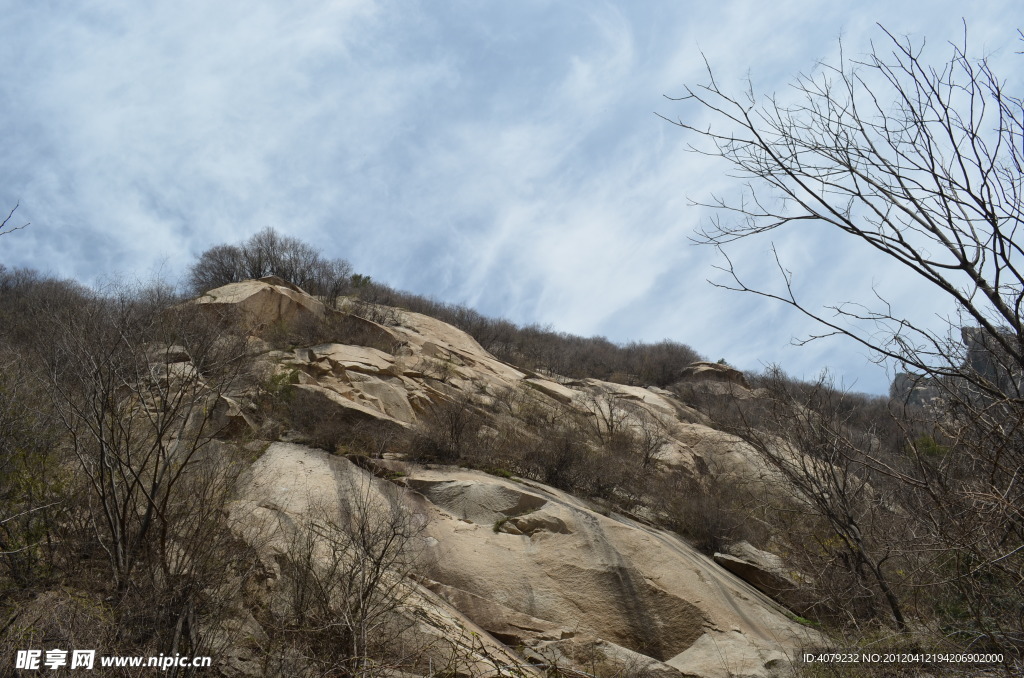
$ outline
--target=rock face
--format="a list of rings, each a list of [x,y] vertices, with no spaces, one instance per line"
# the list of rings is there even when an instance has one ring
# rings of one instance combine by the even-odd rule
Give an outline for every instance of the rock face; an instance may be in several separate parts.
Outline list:
[[[678,380],[669,388],[689,403],[709,397],[725,397],[744,399],[751,397],[752,393],[742,372],[725,364],[705,362],[698,362],[692,364],[680,372]]]
[[[428,469],[412,464],[392,462],[404,474],[398,480],[406,489],[402,497],[410,512],[424,520],[416,579],[422,601],[432,600],[422,590],[432,593],[451,609],[432,610],[434,621],[454,634],[460,619],[487,633],[496,652],[506,644],[537,660],[571,662],[575,657],[598,648],[607,656],[645,667],[652,675],[741,676],[769,675],[802,645],[817,641],[814,633],[788,619],[783,609],[756,589],[727,572],[671,534],[616,515],[602,516],[571,495],[536,483],[516,482],[474,471],[450,468]],[[236,510],[247,516],[258,532],[268,525],[299,521],[316,511],[343,516],[352,492],[386,483],[338,456],[293,444],[273,443],[255,463]],[[288,548],[278,541],[273,548]],[[720,648],[728,648],[725,661]]]
[[[401,502],[423,525],[413,578],[416,606],[429,621],[417,622],[420,633],[448,638],[479,632],[481,648],[471,650],[482,663],[487,653],[517,661],[511,648],[536,662],[584,667],[598,655],[616,671],[635,670],[658,676],[767,676],[781,672],[801,646],[822,642],[812,631],[791,621],[782,606],[674,535],[615,513],[601,514],[588,503],[549,486],[450,467],[424,467],[398,459],[376,460],[377,476],[343,458],[299,445],[273,442],[254,463],[234,512],[248,525],[247,540],[271,554],[290,548],[277,532],[281,525],[299,525],[315,513],[349,515],[354,491],[401,486]],[[396,309],[387,325],[359,319],[385,349],[333,343],[267,352],[263,358],[281,381],[312,401],[327,418],[370,421],[398,428],[414,427],[434,404],[463,399],[484,410],[512,393],[531,394],[535,407],[572,408],[596,426],[655,427],[659,433],[651,456],[657,464],[694,473],[713,465],[738,475],[758,476],[764,472],[739,440],[708,427],[705,417],[664,390],[527,373],[492,357],[469,335],[436,319]],[[283,281],[261,280],[233,284],[211,291],[196,303],[238,309],[260,328],[336,312]],[[748,392],[742,373],[721,364],[697,363],[684,376],[692,383],[713,383]],[[241,418],[237,405],[225,415]]]
[[[918,406],[925,406],[938,401],[941,397],[941,388],[930,379],[922,376],[908,373],[897,373],[890,388],[890,397],[897,402]]]
[[[967,351],[965,365],[994,384],[1006,394],[1020,394],[1024,385],[1024,377],[1021,373],[1021,369],[999,344],[996,338],[989,336],[979,327],[966,327],[961,329],[961,340]],[[1010,338],[1011,346],[1014,341]]]

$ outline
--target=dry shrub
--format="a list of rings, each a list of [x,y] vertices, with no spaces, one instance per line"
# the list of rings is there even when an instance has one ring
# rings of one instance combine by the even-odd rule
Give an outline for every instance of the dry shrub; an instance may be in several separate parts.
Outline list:
[[[593,462],[593,453],[578,423],[569,418],[557,421],[541,433],[534,446],[526,451],[523,461],[527,471],[524,475],[538,480],[554,487],[568,491],[585,488],[593,484],[594,475],[600,473]]]
[[[320,317],[310,313],[304,314],[291,323],[279,323],[265,332],[264,337],[275,348],[288,348],[314,346],[328,343],[364,346],[377,349],[387,353],[394,353],[398,342],[386,329],[379,324],[356,315],[329,310]]]
[[[300,388],[287,388],[280,397],[283,401],[285,422],[294,431],[300,434],[305,443],[332,453],[339,453],[351,436],[352,421],[342,415],[342,409],[328,402],[325,396],[320,393]]]
[[[662,508],[665,526],[684,537],[697,549],[709,555],[721,551],[730,544],[742,541],[758,544],[764,542],[764,532],[759,523],[751,519],[750,491],[736,479],[709,475],[698,479],[683,471],[676,471],[669,476],[651,484],[651,489],[647,495],[653,506]]]
[[[52,648],[77,649],[96,649],[100,652],[111,654],[116,630],[114,610],[98,595],[65,587],[57,589],[37,592],[31,596],[22,596],[9,600],[4,610],[6,627],[0,637],[0,657],[4,657],[5,669],[12,667],[17,650]]]
[[[486,437],[480,435],[484,417],[469,395],[461,394],[432,403],[422,414],[420,421],[409,442],[408,454],[414,459],[437,461],[443,463],[454,463],[464,459],[472,452],[486,445]]]
[[[352,314],[371,322],[384,326],[396,326],[401,324],[401,316],[400,311],[392,306],[376,303],[360,298],[356,298],[352,303]]]
[[[286,551],[278,557],[283,583],[275,592],[276,599],[256,611],[269,636],[262,653],[268,668],[291,665],[315,670],[315,675],[392,675],[396,668],[414,663],[422,648],[405,646],[403,636],[415,621],[406,613],[407,602],[415,589],[411,576],[419,551],[423,520],[407,508],[401,491],[396,486],[358,474],[342,490],[343,503],[336,511],[324,506],[314,507],[296,527],[282,522],[282,529],[292,532]]]

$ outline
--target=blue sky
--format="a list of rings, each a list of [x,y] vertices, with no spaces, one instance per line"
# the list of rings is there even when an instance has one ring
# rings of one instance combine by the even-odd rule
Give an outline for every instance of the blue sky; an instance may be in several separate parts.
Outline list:
[[[688,240],[709,215],[690,203],[735,188],[721,166],[683,150],[690,138],[656,116],[684,113],[665,97],[704,80],[702,51],[724,84],[736,90],[748,74],[759,92],[783,91],[793,76],[836,54],[840,35],[848,53],[861,53],[882,36],[874,24],[927,41],[938,61],[967,18],[971,46],[992,57],[1006,78],[1021,69],[1017,31],[1024,14],[1016,2],[664,2],[385,2],[256,3],[252,2],[1,2],[0,208],[21,204],[16,219],[32,226],[0,240],[0,264],[32,267],[92,283],[111,276],[180,278],[196,255],[213,244],[237,241],[268,225],[307,241],[380,281],[517,321],[621,341],[675,339],[747,370],[777,361],[793,374],[810,378],[826,365],[859,391],[884,392],[890,377],[853,344],[830,340],[797,349],[789,341],[814,330],[800,315],[760,299],[715,289],[717,254]],[[869,297],[874,284],[900,309],[925,321],[947,312],[942,299],[832,233],[789,231],[772,236],[803,298],[813,305]],[[768,239],[740,243],[729,252],[751,281],[773,284]]]

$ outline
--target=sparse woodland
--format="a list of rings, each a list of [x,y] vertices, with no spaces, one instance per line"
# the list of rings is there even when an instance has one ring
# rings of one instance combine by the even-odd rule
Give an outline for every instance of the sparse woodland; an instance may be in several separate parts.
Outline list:
[[[435,469],[469,468],[570,493],[603,515],[674,533],[705,554],[728,554],[740,544],[781,558],[784,584],[762,589],[838,648],[1002,654],[991,676],[1024,672],[1024,427],[1021,244],[1022,104],[986,65],[955,45],[948,62],[930,68],[917,47],[893,35],[886,51],[831,66],[797,82],[802,101],[793,104],[729,95],[714,79],[683,97],[724,125],[707,129],[676,121],[750,182],[753,201],[714,203],[740,220],[716,222],[703,236],[715,246],[811,220],[863,240],[948,294],[961,320],[940,331],[911,325],[889,311],[837,306],[839,320],[804,308],[794,295],[775,297],[821,320],[827,333],[846,334],[929,384],[931,399],[873,397],[841,391],[827,375],[812,384],[790,379],[777,368],[751,375],[704,363],[691,348],[671,342],[619,345],[495,319],[379,284],[296,240],[266,229],[244,243],[218,245],[198,257],[186,296],[160,285],[96,290],[22,269],[0,268],[0,658],[5,673],[19,648],[59,646],[96,647],[124,655],[211,655],[222,675],[281,676],[518,675],[662,675],[586,657],[573,664],[532,660],[475,631],[440,639],[421,634],[425,510],[402,479],[401,463]],[[339,508],[309,506],[303,521],[275,518],[256,531],[253,516],[274,515],[261,504],[239,511],[239,490],[268,444],[297,441],[369,471],[366,482],[338,488]],[[338,367],[315,350],[333,344],[366,347],[391,360],[413,360],[406,370],[430,397],[410,398],[408,425],[392,425],[400,416],[339,417],[318,374]],[[225,285],[272,275],[319,298],[325,311],[259,326],[242,310],[189,301]],[[428,315],[468,333],[509,372],[526,375],[515,388],[493,388],[469,378],[465,357],[435,347],[417,354],[395,338],[412,313]],[[893,675],[881,667],[809,667],[796,664],[779,675]],[[560,529],[515,515],[494,520],[494,535]],[[12,234],[12,212],[0,226],[0,248]],[[174,667],[167,675],[213,675],[209,671]],[[123,668],[105,675],[150,675],[153,670]],[[672,654],[638,640],[630,650]],[[941,675],[972,675],[972,669],[950,665]],[[653,410],[644,395],[669,405]],[[750,291],[731,267],[737,289]]]

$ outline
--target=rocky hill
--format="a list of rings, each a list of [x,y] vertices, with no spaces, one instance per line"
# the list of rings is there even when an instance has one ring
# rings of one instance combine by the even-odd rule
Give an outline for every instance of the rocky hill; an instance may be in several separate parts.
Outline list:
[[[1020,463],[1019,369],[1010,359],[1009,337],[964,331],[953,378],[901,380],[894,400],[847,392],[826,374],[809,383],[774,368],[747,375],[674,342],[620,345],[512,323],[381,286],[335,262],[305,291],[279,277],[252,278],[204,254],[214,289],[188,298],[163,285],[96,290],[23,270],[0,273],[0,675],[34,675],[33,661],[95,647],[99,675],[135,677],[141,664],[109,664],[115,658],[171,660],[167,675],[288,678],[444,676],[812,676],[825,667],[790,663],[804,648],[834,645],[876,652],[881,643],[911,653],[988,652],[1017,676],[1021,632]],[[916,667],[908,675],[978,675],[969,667]],[[247,250],[211,249],[243,264]],[[903,407],[918,396],[926,407]]]
[[[363,536],[364,556],[389,561],[378,583],[390,598],[389,611],[407,621],[390,630],[389,642],[428,648],[429,663],[451,662],[460,675],[526,675],[552,665],[579,675],[760,676],[781,674],[799,648],[822,642],[815,632],[795,621],[792,613],[676,534],[658,527],[659,507],[629,500],[629,486],[681,473],[695,480],[712,471],[753,480],[767,473],[744,443],[709,427],[705,417],[669,391],[525,371],[492,357],[469,335],[433,318],[393,308],[357,308],[351,299],[335,310],[278,278],[231,283],[196,300],[206,310],[244,320],[258,338],[249,340],[264,375],[261,388],[224,396],[221,406],[224,444],[244,444],[258,453],[231,508],[239,533],[260,553],[267,575],[249,603],[238,605],[236,624],[249,630],[231,640],[227,673],[263,676],[261,657],[271,630],[262,627],[258,607],[293,601],[303,546],[311,571],[336,571],[355,552],[351,525]],[[537,480],[563,478],[550,463],[558,448],[542,444],[566,431],[567,421],[607,444],[572,471],[599,489],[584,498]],[[680,376],[684,386],[750,394],[740,373],[721,365],[697,364]],[[628,441],[625,461],[609,452],[620,439]],[[268,410],[259,404],[271,391],[280,404]]]

